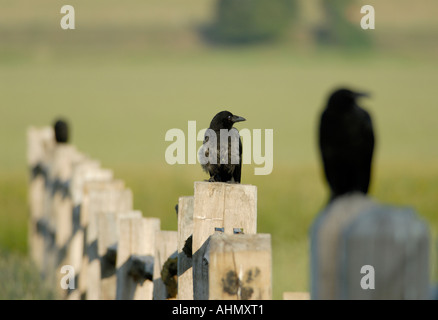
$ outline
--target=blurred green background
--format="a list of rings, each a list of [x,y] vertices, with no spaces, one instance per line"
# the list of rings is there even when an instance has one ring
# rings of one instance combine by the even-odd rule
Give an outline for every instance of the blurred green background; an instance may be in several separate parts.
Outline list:
[[[198,165],[167,165],[163,155],[170,143],[163,140],[167,130],[177,127],[187,132],[187,121],[196,119],[198,130],[207,127],[213,115],[225,108],[249,120],[238,125],[239,129],[274,129],[274,170],[269,176],[254,176],[254,166],[248,165],[243,168],[242,182],[258,186],[258,231],[272,234],[274,299],[281,299],[284,291],[309,291],[308,232],[312,221],[327,199],[327,191],[321,169],[316,139],[319,115],[330,90],[342,85],[371,92],[372,98],[361,103],[373,116],[377,138],[371,194],[381,202],[414,207],[429,224],[435,239],[438,231],[438,99],[437,95],[438,53],[438,3],[433,0],[338,1],[308,0],[274,1],[279,8],[259,10],[265,14],[257,16],[251,7],[228,11],[220,6],[233,5],[212,0],[125,0],[68,1],[76,10],[76,30],[62,30],[60,25],[62,1],[0,0],[0,275],[0,299],[33,298],[51,298],[50,294],[43,290],[27,257],[27,201],[26,128],[31,125],[39,126],[50,125],[58,115],[68,118],[72,126],[72,142],[81,150],[100,160],[104,167],[114,169],[116,177],[124,180],[134,193],[134,205],[146,216],[160,216],[163,229],[176,230],[177,222],[174,208],[179,196],[193,194],[193,182],[207,178]],[[376,12],[376,30],[360,30],[360,7],[365,4],[373,5]],[[431,275],[437,279],[436,262]]]

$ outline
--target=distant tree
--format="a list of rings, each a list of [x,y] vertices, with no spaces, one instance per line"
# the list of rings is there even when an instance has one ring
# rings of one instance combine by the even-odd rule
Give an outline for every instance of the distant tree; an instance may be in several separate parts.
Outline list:
[[[295,13],[297,8],[296,4],[297,0],[217,0],[216,7],[216,17],[214,23],[206,29],[206,34],[210,40],[226,43],[242,44],[260,42],[272,40],[281,36],[287,29]]]
[[[318,43],[325,45],[334,45],[348,47],[352,47],[367,46],[371,43],[371,39],[368,33],[361,29],[359,20],[356,25],[347,19],[348,9],[358,1],[354,0],[333,0],[335,1],[322,0],[320,3],[326,19],[324,23],[317,27],[315,34]]]

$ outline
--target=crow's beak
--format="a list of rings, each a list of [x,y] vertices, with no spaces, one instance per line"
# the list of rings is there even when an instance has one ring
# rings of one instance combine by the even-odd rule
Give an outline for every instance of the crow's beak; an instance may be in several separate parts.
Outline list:
[[[355,92],[355,94],[356,98],[360,98],[365,97],[365,98],[369,98],[372,96],[367,92]]]
[[[239,122],[246,121],[246,119],[242,117],[234,115],[232,117],[232,122],[234,123]]]

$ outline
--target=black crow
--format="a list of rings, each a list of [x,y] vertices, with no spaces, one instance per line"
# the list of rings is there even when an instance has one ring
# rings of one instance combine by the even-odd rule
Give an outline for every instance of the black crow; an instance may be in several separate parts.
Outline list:
[[[57,143],[67,143],[69,139],[69,130],[67,122],[63,120],[60,119],[56,121],[54,125],[55,137]]]
[[[205,134],[203,145],[200,149],[199,154],[199,159],[204,171],[210,174],[209,182],[229,182],[240,183],[241,179],[242,155],[242,145],[239,133],[237,129],[232,127],[234,123],[247,120],[242,117],[234,115],[227,111],[222,111],[215,115],[210,124]]]
[[[366,194],[370,185],[371,166],[375,140],[371,118],[367,111],[357,105],[357,99],[360,97],[365,97],[369,94],[356,92],[346,89],[339,89],[332,93],[324,110],[321,117],[319,131],[319,144],[326,178],[331,190],[331,200],[341,195],[351,192],[357,191]]]

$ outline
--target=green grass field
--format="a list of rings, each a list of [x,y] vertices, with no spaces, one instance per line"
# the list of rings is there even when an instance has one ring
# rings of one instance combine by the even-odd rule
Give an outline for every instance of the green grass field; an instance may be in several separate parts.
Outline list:
[[[2,255],[0,268],[10,272],[20,260],[16,256],[27,252],[27,208],[26,127],[49,125],[59,115],[67,117],[72,123],[73,143],[81,150],[100,160],[105,167],[114,169],[116,177],[123,179],[134,192],[134,204],[144,215],[161,217],[163,229],[176,230],[175,205],[179,196],[193,194],[193,181],[207,179],[199,165],[168,165],[163,158],[169,143],[163,139],[167,130],[178,127],[187,133],[187,121],[196,119],[198,130],[207,127],[212,116],[220,110],[227,109],[248,119],[237,128],[274,129],[274,170],[270,176],[254,176],[253,166],[244,166],[242,182],[258,186],[258,232],[272,233],[273,255],[274,298],[280,299],[283,291],[308,291],[308,232],[313,219],[326,202],[327,192],[320,166],[316,140],[318,117],[329,90],[342,84],[371,92],[373,97],[361,103],[372,113],[377,137],[371,195],[381,202],[414,207],[428,223],[435,238],[438,231],[438,97],[436,93],[438,62],[436,58],[437,20],[432,13],[438,11],[435,2],[423,0],[424,11],[412,10],[408,1],[389,1],[375,5],[382,22],[374,32],[378,47],[364,52],[318,50],[305,43],[236,48],[205,47],[194,30],[211,16],[211,1],[130,1],[106,1],[106,9],[101,9],[103,1],[71,3],[77,11],[77,31],[62,31],[59,26],[59,3],[47,0],[34,4],[23,1],[0,0],[0,120],[0,248],[16,252]],[[24,287],[18,282],[35,281],[28,277],[6,277],[8,281],[0,283],[0,299],[24,298],[15,287]],[[390,3],[399,7],[392,12]],[[433,277],[438,278],[436,266]]]

